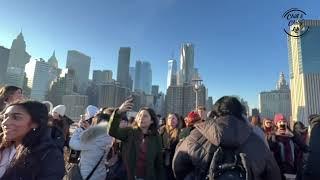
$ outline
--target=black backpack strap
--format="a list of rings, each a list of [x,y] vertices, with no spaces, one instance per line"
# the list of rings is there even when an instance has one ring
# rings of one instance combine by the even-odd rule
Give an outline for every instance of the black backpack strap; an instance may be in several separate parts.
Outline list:
[[[198,175],[199,176],[195,178],[198,179],[205,179],[207,176],[208,171],[210,167],[211,162],[215,153],[219,147],[215,145],[210,143],[210,145],[209,149],[206,153],[208,154],[208,157],[207,162],[208,162],[205,166],[195,167],[195,171],[194,169],[196,175]],[[200,144],[204,142],[202,141],[206,141],[208,140],[204,137],[202,137],[198,142]],[[179,145],[181,142],[180,140]]]
[[[254,179],[254,177],[252,169],[248,161],[247,156],[246,154],[242,153],[240,153],[239,156],[241,157],[241,161],[246,171],[246,179],[249,180]]]
[[[101,162],[105,154],[105,151],[101,157],[98,162],[90,173],[85,180],[89,180],[97,168],[98,166]]]

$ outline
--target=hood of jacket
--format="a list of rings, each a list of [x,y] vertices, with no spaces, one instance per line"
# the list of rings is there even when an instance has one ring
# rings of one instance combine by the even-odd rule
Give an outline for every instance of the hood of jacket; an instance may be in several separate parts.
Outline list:
[[[198,129],[201,134],[213,144],[217,146],[229,147],[230,148],[235,148],[239,146],[245,142],[251,133],[252,132],[252,128],[247,122],[245,119],[240,119],[234,116],[228,115],[229,116],[225,116],[214,119],[209,120],[203,123],[202,123],[195,125],[196,129]]]
[[[109,125],[108,122],[102,122],[95,126],[93,126],[84,131],[81,137],[81,141],[85,143],[86,143],[94,139],[99,136],[106,134],[108,134]]]

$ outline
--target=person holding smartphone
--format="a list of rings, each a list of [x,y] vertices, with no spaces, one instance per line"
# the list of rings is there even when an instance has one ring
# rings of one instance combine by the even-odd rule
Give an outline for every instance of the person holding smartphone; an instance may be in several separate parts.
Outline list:
[[[128,180],[160,180],[164,179],[164,172],[162,151],[161,138],[158,132],[158,119],[153,109],[146,107],[140,109],[136,116],[135,121],[132,127],[120,128],[121,114],[125,113],[132,110],[133,104],[133,100],[132,98],[125,101],[113,114],[110,119],[109,135],[113,136],[113,137],[122,141],[122,147],[121,151],[122,156],[127,172]]]
[[[297,164],[297,162],[301,162],[301,158],[300,160],[297,156],[297,154],[302,153],[307,153],[308,151],[308,146],[295,136],[294,135],[288,127],[288,122],[286,118],[283,114],[276,114],[274,119],[274,123],[276,127],[276,131],[269,137],[268,141],[270,149],[273,153],[281,172],[283,180],[290,176],[290,177],[296,174],[298,169]]]
[[[76,129],[71,138],[69,144],[70,148],[79,151],[81,151],[80,156],[80,163],[79,161],[80,172],[83,179],[105,179],[107,175],[105,167],[105,160],[108,153],[113,143],[113,138],[108,135],[108,114],[98,113],[99,109],[93,106],[88,106],[87,111],[85,116],[85,120],[81,120],[79,123],[80,127]]]

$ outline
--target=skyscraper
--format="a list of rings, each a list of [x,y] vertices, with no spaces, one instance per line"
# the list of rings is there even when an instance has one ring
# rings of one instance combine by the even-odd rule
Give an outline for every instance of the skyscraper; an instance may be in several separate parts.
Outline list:
[[[184,86],[170,86],[169,87],[167,90],[165,99],[166,107],[166,114],[173,112],[178,113],[180,114],[178,115],[184,116],[185,114],[184,108],[183,105],[183,101],[187,99],[184,99],[183,96]],[[189,97],[193,97],[193,101],[195,101],[195,96],[191,96]],[[191,108],[192,110],[192,107]]]
[[[186,116],[189,112],[194,110],[196,105],[196,97],[193,85],[191,84],[186,84],[183,86],[170,86],[167,90],[166,99],[165,97],[166,105],[166,113],[174,112],[180,114],[178,115]],[[198,105],[206,106],[206,100],[205,96],[206,92],[206,89],[204,85],[202,85],[199,92],[198,93]]]
[[[147,94],[151,94],[152,86],[152,73],[151,64],[148,62],[144,61],[142,64],[142,78],[141,76],[142,83],[141,81],[142,86],[142,90]]]
[[[147,94],[151,94],[152,84],[152,74],[151,65],[149,62],[145,61],[137,61],[136,64],[135,79],[135,83],[134,88],[135,86],[135,91],[145,92]]]
[[[5,84],[5,79],[7,71],[9,57],[10,51],[9,49],[4,47],[0,46],[0,64],[1,62],[0,71],[0,84]]]
[[[73,69],[75,73],[75,85],[77,86],[78,90],[78,92],[84,93],[87,87],[88,83],[90,66],[91,58],[88,56],[78,51],[74,50],[69,50],[68,53],[67,58],[67,62],[66,67],[69,69]]]
[[[57,105],[62,103],[62,97],[65,95],[69,95],[74,94],[74,86],[75,73],[73,69],[63,69],[59,77],[54,81],[50,87],[48,92],[47,99],[53,103],[53,105]]]
[[[129,74],[130,56],[131,48],[129,47],[121,47],[119,51],[118,60],[117,78],[117,80],[120,84],[121,86],[129,88]]]
[[[63,103],[66,107],[66,113],[64,114],[70,118],[75,121],[77,121],[80,119],[80,115],[81,115],[85,113],[85,109],[88,105],[88,97],[85,95],[81,95],[76,94],[72,95],[64,95],[62,98],[62,105]]]
[[[187,83],[191,83],[194,72],[194,48],[193,44],[189,43],[185,43],[187,44],[182,44],[181,48],[180,61],[180,69],[181,73],[179,79],[180,77],[180,84]]]
[[[24,76],[25,66],[29,61],[31,56],[26,52],[26,45],[22,32],[20,32],[16,39],[13,40],[12,45],[10,51],[8,64],[6,78],[6,84],[21,87],[23,87],[24,81]]]
[[[276,85],[276,89],[279,90],[289,90],[289,86],[286,81],[285,78],[285,76],[283,72],[281,72],[280,75],[279,79]]]
[[[49,64],[42,59],[38,59],[40,60],[31,60],[26,66],[26,73],[28,80],[28,86],[31,90],[31,93],[30,98],[34,100],[42,101],[45,100],[45,97],[47,93],[49,84],[49,77],[48,79],[49,73]]]
[[[98,85],[98,104],[99,107],[115,107],[116,101],[116,91],[118,87],[115,83],[107,83],[109,84],[104,84]]]
[[[135,76],[135,67],[130,67],[129,70],[129,74],[131,82],[130,81],[131,89],[133,92],[134,90]]]
[[[103,84],[107,83],[112,82],[112,74],[113,74],[111,70],[94,70],[93,73],[93,77],[92,79],[93,83],[98,84]]]
[[[24,73],[24,84],[22,88],[23,90],[23,95],[28,99],[30,99],[31,91],[31,89],[32,88],[28,87],[28,79],[26,73]]]
[[[128,88],[120,86],[121,85],[117,82],[110,82],[110,83],[98,85],[98,106],[101,107],[117,107],[121,105],[125,99],[125,98],[129,96],[129,92]]]
[[[262,117],[273,118],[276,113],[281,113],[285,115],[288,119],[291,117],[291,105],[290,90],[283,73],[281,73],[278,81],[276,85],[276,89],[271,91],[259,93],[259,107],[261,114]]]
[[[141,81],[142,73],[142,61],[138,61],[140,60],[136,61],[135,70],[135,74],[134,87],[134,91],[142,91],[142,87],[141,89],[142,85],[141,83],[142,79]]]
[[[167,83],[167,89],[170,85],[174,86],[177,85],[177,64],[176,60],[172,59],[173,60],[169,60],[168,63],[168,68]]]
[[[319,49],[320,35],[320,20],[304,20],[296,23],[291,26],[291,33],[294,35],[300,35],[302,32],[308,30],[302,36],[296,37],[288,36],[289,65],[290,75],[291,100],[292,102],[292,121],[301,121],[307,125],[308,123],[308,116],[312,114],[320,114],[320,53]]]
[[[154,100],[153,99],[153,104],[156,105],[158,99],[160,94],[159,93],[159,85],[152,85],[152,89],[151,94],[152,95]]]
[[[49,82],[48,80],[49,84],[49,88],[51,86],[55,79],[56,80],[58,78],[61,72],[61,68],[60,70],[58,66],[58,61],[55,55],[55,51],[54,51],[51,57],[50,57],[48,61],[49,67]]]
[[[58,61],[55,55],[55,50],[52,55],[48,60],[48,62],[50,65],[51,66],[57,68],[58,68]]]
[[[183,86],[184,82],[183,83],[184,79],[183,81],[184,78],[182,72],[182,70],[178,70],[177,73],[177,85],[179,86]]]
[[[155,104],[154,106],[154,110],[157,112],[155,113],[162,115],[160,116],[165,116],[165,96],[161,91],[158,95],[158,98],[157,96]]]
[[[159,85],[152,85],[152,94],[151,92],[152,95],[157,96],[159,93]]]

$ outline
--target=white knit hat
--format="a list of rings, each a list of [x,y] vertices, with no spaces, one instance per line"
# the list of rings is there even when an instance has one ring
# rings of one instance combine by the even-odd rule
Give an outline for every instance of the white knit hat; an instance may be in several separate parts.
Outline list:
[[[99,110],[96,106],[90,105],[86,108],[85,119],[86,120],[87,120],[95,116]]]
[[[64,116],[65,114],[66,109],[65,105],[58,105],[52,109],[52,116],[54,112],[58,113],[60,116]]]

